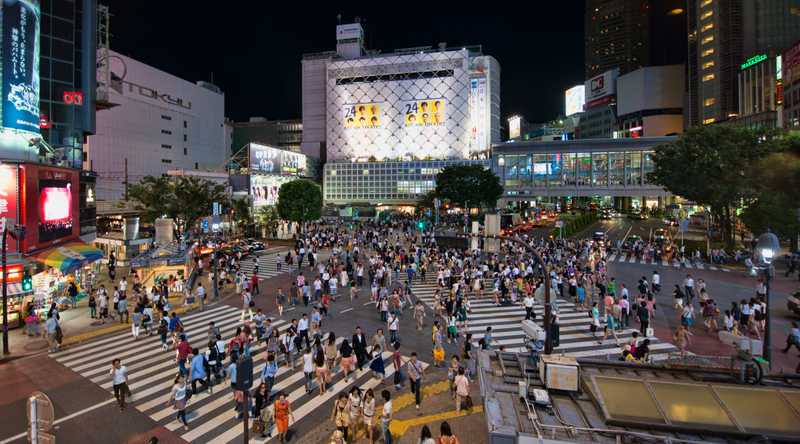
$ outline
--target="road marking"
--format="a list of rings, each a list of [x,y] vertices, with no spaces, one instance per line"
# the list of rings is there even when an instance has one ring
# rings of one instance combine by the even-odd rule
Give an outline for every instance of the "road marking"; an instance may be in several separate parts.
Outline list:
[[[340,311],[340,314],[348,312],[353,310],[353,308],[351,307]]]
[[[116,398],[112,398],[107,400],[86,408],[73,413],[53,421],[53,425],[57,425],[81,415],[97,409],[106,405],[116,402]],[[26,432],[10,437],[0,441],[0,444],[4,444],[12,442],[27,437],[27,430]]]
[[[373,305],[376,303],[373,301],[369,301],[365,303],[364,302],[363,306],[369,305]]]
[[[469,416],[475,414],[483,413],[483,406],[478,405],[469,410],[463,410],[459,413],[454,410],[425,416],[412,418],[407,420],[392,420],[389,427],[392,435],[399,439],[399,437],[404,435],[408,430],[409,428],[430,423],[458,417]]]

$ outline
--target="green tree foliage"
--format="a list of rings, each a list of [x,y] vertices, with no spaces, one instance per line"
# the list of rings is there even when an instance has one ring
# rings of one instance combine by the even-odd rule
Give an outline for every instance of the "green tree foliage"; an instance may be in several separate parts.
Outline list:
[[[241,229],[253,223],[253,217],[251,209],[251,202],[249,198],[240,198],[238,199],[232,199],[230,202],[233,213],[233,219],[236,224],[237,229]]]
[[[272,205],[266,205],[258,208],[255,213],[255,220],[257,224],[265,229],[267,233],[267,237],[276,237],[278,228],[280,223],[280,217],[277,208]]]
[[[430,190],[419,198],[417,202],[417,207],[422,208],[434,208],[434,199],[438,197],[435,190]]]
[[[144,222],[152,222],[159,217],[174,218],[180,232],[193,227],[201,217],[212,215],[212,202],[226,203],[228,199],[224,187],[206,180],[194,177],[180,177],[176,178],[147,176],[138,183],[130,187],[129,196],[138,210],[142,212],[141,216]]]
[[[436,184],[435,195],[439,197],[464,206],[491,208],[495,207],[498,199],[502,196],[503,190],[499,177],[490,170],[478,165],[446,166],[436,177]]]
[[[769,229],[781,239],[791,239],[793,244],[800,229],[795,210],[792,204],[792,197],[787,194],[772,192],[763,192],[741,212],[741,220],[756,237]]]
[[[729,245],[733,243],[733,211],[742,203],[755,197],[756,191],[753,185],[752,166],[772,153],[781,150],[774,134],[756,131],[744,127],[721,125],[692,128],[674,142],[662,145],[657,148],[654,155],[654,170],[648,179],[663,186],[672,193],[700,204],[710,206],[716,218],[720,222],[723,238]]]
[[[321,217],[322,203],[322,195],[321,188],[311,180],[299,179],[281,185],[278,198],[277,209],[280,218],[286,220],[301,224],[305,222],[317,220]]]

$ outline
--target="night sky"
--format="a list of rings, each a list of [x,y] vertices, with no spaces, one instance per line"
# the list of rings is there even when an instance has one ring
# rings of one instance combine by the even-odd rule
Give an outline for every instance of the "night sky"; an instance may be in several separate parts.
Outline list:
[[[536,8],[522,8],[513,3],[496,3],[480,8],[469,3],[453,4],[439,10],[428,7],[434,3],[380,2],[376,8],[359,8],[305,2],[296,2],[298,6],[275,6],[287,2],[251,1],[206,2],[160,1],[157,8],[151,1],[114,0],[105,2],[111,9],[111,49],[190,81],[212,79],[226,94],[226,116],[240,122],[251,116],[262,116],[270,119],[299,118],[301,114],[300,62],[302,53],[335,50],[335,29],[338,13],[347,24],[358,14],[365,26],[367,47],[388,53],[397,48],[431,45],[447,41],[448,47],[482,44],[484,53],[495,57],[501,65],[502,119],[519,112],[530,122],[544,122],[564,112],[564,89],[583,82],[583,0],[563,0],[559,2],[536,2]]]

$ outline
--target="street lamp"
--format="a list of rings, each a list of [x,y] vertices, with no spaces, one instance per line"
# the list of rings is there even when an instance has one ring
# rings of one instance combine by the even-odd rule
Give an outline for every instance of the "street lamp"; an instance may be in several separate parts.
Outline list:
[[[767,232],[759,236],[756,247],[756,253],[763,267],[766,291],[766,300],[765,327],[763,347],[763,356],[771,365],[771,340],[770,291],[770,282],[774,272],[772,262],[776,254],[780,248],[780,244],[776,235],[768,230]]]
[[[498,163],[498,165],[502,168],[501,179],[501,184],[503,188],[503,194],[505,194],[505,179],[506,181],[505,174],[505,160],[504,156],[499,156]]]

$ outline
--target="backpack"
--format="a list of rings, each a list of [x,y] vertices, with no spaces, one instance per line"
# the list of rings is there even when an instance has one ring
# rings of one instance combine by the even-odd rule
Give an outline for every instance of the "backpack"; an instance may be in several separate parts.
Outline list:
[[[166,335],[168,329],[166,320],[162,319],[158,328],[158,333],[161,335]]]

